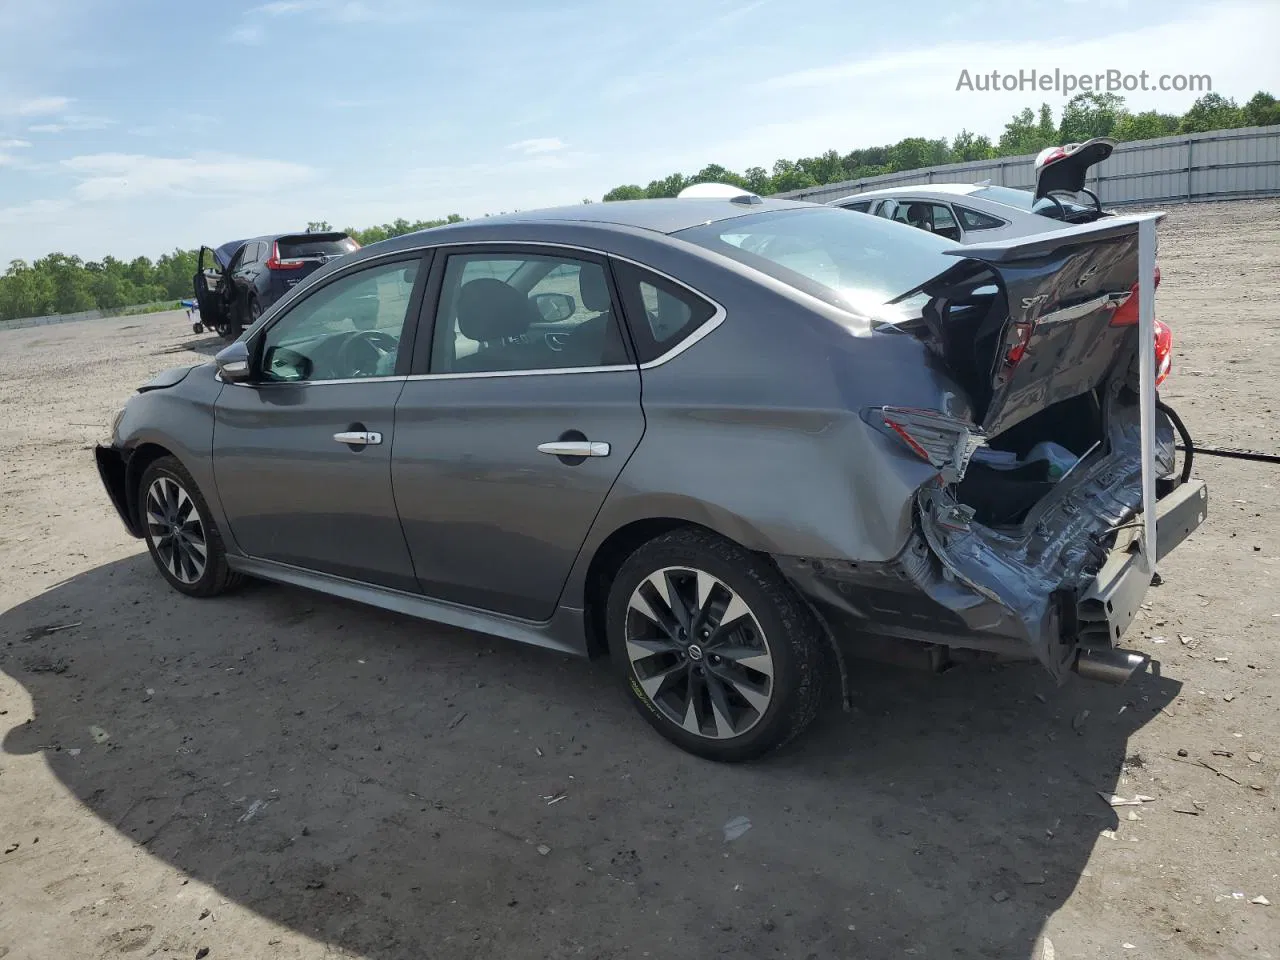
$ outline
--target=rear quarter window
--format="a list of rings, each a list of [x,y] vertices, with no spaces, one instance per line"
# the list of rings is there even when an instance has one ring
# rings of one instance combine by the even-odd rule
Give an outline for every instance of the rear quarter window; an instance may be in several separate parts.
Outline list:
[[[613,268],[625,313],[640,363],[651,362],[674,350],[716,316],[718,309],[714,304],[685,287],[629,263],[614,261]]]

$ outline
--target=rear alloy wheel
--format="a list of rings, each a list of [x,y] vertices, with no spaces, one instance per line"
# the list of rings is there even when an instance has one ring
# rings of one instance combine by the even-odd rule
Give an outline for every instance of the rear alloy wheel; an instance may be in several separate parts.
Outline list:
[[[175,457],[161,457],[146,468],[139,486],[139,511],[145,539],[155,564],[170,585],[184,594],[199,597],[213,596],[238,583],[240,578],[228,569],[223,542],[211,518],[207,504],[189,474]]]
[[[622,568],[611,590],[607,617],[611,653],[625,671],[628,688],[643,714],[659,732],[686,750],[709,759],[729,761],[750,760],[792,739],[810,725],[819,707],[824,654],[821,634],[812,614],[769,562],[707,531],[689,528],[659,537],[639,549]]]

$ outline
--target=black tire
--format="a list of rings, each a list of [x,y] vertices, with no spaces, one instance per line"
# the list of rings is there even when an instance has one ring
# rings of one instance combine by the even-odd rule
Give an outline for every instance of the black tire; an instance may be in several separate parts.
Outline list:
[[[189,473],[176,457],[166,455],[149,464],[140,479],[137,497],[140,524],[151,556],[161,574],[175,590],[192,597],[213,597],[239,585],[243,578],[228,567],[224,542],[213,520],[207,502]],[[173,547],[174,529],[181,527],[178,547]],[[204,551],[203,565],[197,570],[200,543]],[[152,523],[155,516],[162,516],[166,522]],[[168,492],[176,487],[180,495],[171,497]],[[192,521],[199,523],[198,536]]]
[[[814,721],[821,704],[826,659],[823,634],[810,609],[769,561],[707,530],[688,526],[660,536],[638,548],[623,565],[610,588],[606,613],[606,629],[612,660],[636,708],[660,734],[690,753],[715,761],[738,762],[755,759],[797,737]],[[633,597],[649,577],[674,569],[675,573],[661,575],[669,590],[688,596],[686,571],[707,574],[719,583],[707,595],[720,597],[736,595],[746,606],[748,616],[732,620],[745,626],[735,630],[725,623],[726,637],[717,626],[695,658],[694,643],[685,644],[678,653],[640,654],[639,667],[628,652],[628,629],[647,629],[654,621],[634,620]],[[744,644],[752,644],[765,651],[770,669],[767,706],[760,712],[743,700],[741,684],[723,682],[726,669],[747,680],[765,678],[766,674],[740,671]],[[703,693],[680,692],[679,680],[666,692],[664,680],[652,697],[642,684],[679,670],[679,662],[698,672]],[[701,729],[696,733],[672,718],[683,697],[686,707],[695,700],[693,724]],[[714,707],[728,703],[733,717],[744,718],[741,733],[736,719],[721,727],[725,712]],[[665,645],[672,632],[655,625],[654,644]],[[645,678],[639,673],[652,665],[659,667]],[[764,665],[761,653],[746,659]],[[718,686],[720,701],[709,689]],[[715,650],[724,650],[727,656],[718,658]],[[690,627],[689,634],[706,635]],[[706,610],[718,606],[708,600]]]

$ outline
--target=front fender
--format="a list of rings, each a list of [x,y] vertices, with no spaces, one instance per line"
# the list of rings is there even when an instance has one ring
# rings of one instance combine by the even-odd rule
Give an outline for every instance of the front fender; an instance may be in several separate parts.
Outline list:
[[[167,453],[177,458],[192,476],[214,515],[213,520],[227,540],[230,533],[217,491],[212,466],[214,406],[224,384],[216,379],[213,364],[207,364],[188,369],[169,387],[152,387],[131,397],[114,431],[112,447],[119,452],[124,468],[122,498],[130,517],[136,524],[139,483],[143,472],[151,462]]]

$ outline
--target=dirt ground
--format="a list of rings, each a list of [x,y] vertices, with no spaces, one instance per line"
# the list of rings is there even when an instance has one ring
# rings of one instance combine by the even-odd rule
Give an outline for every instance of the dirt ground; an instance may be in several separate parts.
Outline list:
[[[1280,958],[1280,537],[1276,467],[1201,457],[1195,471],[1211,483],[1211,519],[1162,568],[1165,579],[1126,641],[1162,661],[1161,675],[1120,689],[1074,681],[1058,689],[1034,666],[959,669],[937,676],[859,664],[853,680],[856,711],[830,711],[806,739],[761,764],[717,767],[684,755],[649,732],[602,667],[265,583],[213,602],[184,599],[168,589],[114,515],[94,471],[91,448],[134,386],[159,369],[210,356],[216,341],[192,334],[181,313],[7,331],[0,341],[0,958],[318,958],[880,958]],[[1280,201],[1173,207],[1162,231],[1160,313],[1175,329],[1175,372],[1165,392],[1200,441],[1280,452],[1280,269]],[[1155,799],[1112,809],[1098,793]],[[750,830],[727,843],[726,822],[749,817]]]

